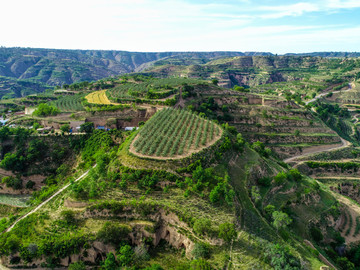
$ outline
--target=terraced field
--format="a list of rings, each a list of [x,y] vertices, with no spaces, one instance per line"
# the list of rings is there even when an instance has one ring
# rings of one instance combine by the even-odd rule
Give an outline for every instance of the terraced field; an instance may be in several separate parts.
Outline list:
[[[115,102],[132,101],[138,99],[154,100],[159,99],[165,99],[170,97],[179,92],[179,87],[184,84],[197,84],[202,81],[193,79],[181,78],[167,78],[163,79],[149,78],[144,81],[140,82],[128,82],[121,84],[119,84],[115,87],[107,90],[107,95],[109,99]]]
[[[58,108],[63,112],[69,112],[84,111],[84,108],[81,102],[81,99],[85,96],[81,94],[77,94],[79,95],[70,96],[66,96],[62,97],[57,100],[52,102],[52,104],[56,106]]]
[[[277,153],[280,158],[285,159],[305,152],[309,149],[320,148],[331,145],[341,144],[341,140],[339,136],[317,118],[313,116],[312,112],[302,108],[294,103],[280,98],[265,96],[265,97],[253,94],[248,94],[226,91],[215,91],[209,92],[204,91],[200,93],[202,100],[197,103],[205,102],[212,97],[218,108],[226,108],[227,112],[222,114],[227,114],[227,122],[238,130],[243,135],[245,139],[252,143],[260,140]]]
[[[14,195],[4,194],[0,194],[0,204],[3,204],[18,207],[26,207],[26,201],[31,197],[28,195]]]
[[[99,90],[101,91],[96,91],[89,94],[85,97],[86,99],[89,103],[98,104],[111,105],[109,104],[116,105],[115,103],[111,102],[108,98],[106,94],[106,90]]]
[[[207,147],[213,144],[221,137],[222,131],[220,127],[213,122],[202,118],[184,110],[177,110],[168,108],[159,112],[148,121],[142,128],[130,147],[130,151],[140,156],[165,159],[170,158],[182,158],[188,156],[194,152],[198,152]]]

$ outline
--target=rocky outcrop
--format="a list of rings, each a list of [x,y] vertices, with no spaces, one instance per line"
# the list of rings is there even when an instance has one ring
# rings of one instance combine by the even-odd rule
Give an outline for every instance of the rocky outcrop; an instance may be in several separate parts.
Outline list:
[[[187,231],[191,235],[191,230],[185,222],[180,221],[177,215],[171,212],[167,212],[161,209],[155,213],[146,216],[146,219],[156,224],[153,231],[149,231],[147,224],[139,223],[130,223],[133,229],[130,235],[133,245],[140,245],[145,238],[151,237],[153,246],[157,246],[162,239],[166,240],[171,245],[176,248],[184,248],[187,255],[189,257],[194,246],[194,242],[186,235],[179,231]],[[116,217],[124,220],[133,219],[141,220],[143,217],[138,213],[132,212],[131,208],[125,208],[123,213],[116,215]],[[85,218],[103,217],[110,217],[113,215],[107,210],[100,211],[86,211],[84,215]],[[219,244],[221,244],[220,240]]]

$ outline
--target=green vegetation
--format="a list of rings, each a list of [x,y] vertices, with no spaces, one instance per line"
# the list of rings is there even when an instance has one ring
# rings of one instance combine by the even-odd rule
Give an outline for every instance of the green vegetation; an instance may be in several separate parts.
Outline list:
[[[37,108],[33,113],[33,115],[40,117],[53,116],[59,113],[60,111],[60,110],[53,106],[49,105],[45,103],[40,103]]]
[[[214,139],[219,138],[221,131],[219,126],[184,110],[164,109],[158,113],[141,128],[138,135],[133,144],[136,152],[146,156],[159,157],[169,157],[186,156],[201,149],[205,146],[215,142]]]
[[[172,96],[179,93],[179,88],[183,87],[182,85],[192,84],[199,83],[199,81],[190,79],[183,78],[159,79],[151,77],[136,75],[132,76],[128,76],[122,77],[120,82],[117,83],[111,87],[107,87],[107,95],[109,99],[115,102],[122,103],[132,102],[141,103],[157,103],[167,105],[173,105],[170,98]],[[164,101],[161,102],[155,101],[160,99]],[[168,98],[168,100],[164,99]]]
[[[84,109],[83,105],[82,104],[82,99],[84,95],[82,94],[78,94],[74,95],[69,95],[61,97],[51,103],[61,111],[64,112],[72,112],[83,111]]]
[[[311,161],[307,161],[306,163],[309,167],[313,169],[320,168],[326,168],[341,169],[342,172],[349,170],[352,170],[357,171],[360,166],[360,163],[354,162],[321,162]]]
[[[168,58],[150,68],[147,73],[108,78],[95,82],[82,82],[64,85],[62,90],[0,103],[4,118],[11,118],[8,126],[0,129],[1,153],[1,189],[31,193],[29,201],[16,202],[15,196],[0,196],[0,231],[4,231],[18,218],[38,205],[68,183],[68,188],[34,213],[21,221],[9,232],[0,234],[0,254],[8,266],[22,268],[32,266],[47,268],[61,267],[72,258],[79,258],[79,263],[72,260],[69,269],[102,268],[107,269],[318,269],[323,264],[317,259],[320,253],[340,269],[352,269],[359,266],[358,245],[360,227],[358,217],[354,217],[355,208],[344,199],[341,205],[337,200],[342,195],[333,192],[359,191],[354,180],[348,187],[342,179],[335,179],[330,183],[316,181],[299,172],[358,173],[358,148],[318,153],[315,157],[302,156],[303,164],[295,160],[288,164],[281,161],[319,147],[340,145],[339,135],[354,142],[357,137],[357,112],[346,110],[341,105],[344,94],[335,91],[346,87],[360,68],[357,60],[277,56],[239,57],[210,61],[198,55],[196,59]],[[140,126],[139,130],[129,131],[114,130],[106,131],[95,129],[104,122],[124,126]],[[70,122],[74,119],[85,121],[81,126],[82,134],[69,134]],[[38,107],[35,117],[11,113],[25,107]],[[35,129],[55,123],[56,131],[40,134]],[[304,104],[322,92],[329,93],[311,105]],[[337,232],[334,226],[343,212],[343,224]],[[316,250],[306,247],[304,239],[314,242]],[[157,78],[169,72],[174,72],[175,78]],[[95,104],[82,98],[92,93]],[[207,78],[208,82],[178,76]],[[346,250],[341,257],[337,253],[345,243]],[[226,84],[234,88],[230,91],[217,86]],[[60,71],[50,75],[63,79]],[[155,106],[158,112],[148,120],[154,109],[150,106]],[[73,182],[86,171],[87,175],[79,181]],[[67,113],[52,117],[59,110]],[[132,59],[133,63],[140,63],[142,59]],[[181,64],[197,64],[184,68]],[[17,125],[33,128],[12,128]],[[173,64],[170,69],[162,64]],[[283,80],[272,84],[266,82]],[[177,104],[174,108],[163,108]]]

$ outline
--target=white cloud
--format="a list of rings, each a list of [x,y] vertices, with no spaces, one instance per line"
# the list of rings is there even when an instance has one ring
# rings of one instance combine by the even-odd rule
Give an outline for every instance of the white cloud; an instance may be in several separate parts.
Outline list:
[[[274,6],[263,6],[259,8],[259,10],[264,11],[271,11],[275,13],[273,13],[261,15],[262,18],[279,18],[287,16],[298,16],[302,15],[307,12],[310,12],[319,11],[319,9],[318,5],[309,3],[302,2],[290,5]]]
[[[289,52],[297,50],[304,51],[312,50],[321,44],[325,50],[335,50],[339,48],[356,51],[360,42],[359,28],[355,27],[343,29],[335,26],[315,26],[304,23],[301,16],[307,13],[327,11],[348,7],[360,6],[360,1],[321,0],[310,2],[301,1],[294,4],[274,6],[258,6],[246,0],[233,1],[200,1],[168,0],[67,0],[58,1],[39,0],[5,0],[2,4],[2,14],[0,18],[0,45],[7,46],[19,46],[78,49],[108,49],[138,51],[201,51],[218,50],[257,51]],[[299,18],[298,25],[279,25],[274,25],[275,19],[289,16]]]
[[[360,1],[358,0],[344,0],[346,1],[338,0],[327,0],[326,7],[330,9],[347,9],[356,8],[360,8]]]

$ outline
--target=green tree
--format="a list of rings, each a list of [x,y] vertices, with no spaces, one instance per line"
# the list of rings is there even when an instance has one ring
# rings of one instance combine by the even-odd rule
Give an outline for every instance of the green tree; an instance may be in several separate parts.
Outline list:
[[[234,91],[243,92],[245,92],[245,88],[241,86],[235,85],[233,88]]]
[[[274,178],[274,181],[276,185],[280,185],[284,183],[287,179],[287,175],[286,173],[282,171],[283,172],[279,172]]]
[[[260,201],[261,199],[260,191],[258,187],[256,186],[252,186],[251,191],[251,196],[252,200],[256,203]]]
[[[1,128],[0,129],[0,141],[3,142],[8,139],[11,134],[10,129],[6,126]]]
[[[128,266],[133,262],[134,252],[130,245],[124,245],[123,247],[122,245],[118,253],[117,258],[121,266]]]
[[[107,270],[113,270],[117,268],[117,265],[115,255],[112,253],[108,253],[106,258],[104,262],[103,261],[102,269]]]
[[[274,211],[272,214],[273,222],[273,226],[278,230],[284,228],[288,225],[291,224],[292,220],[286,213],[279,211]]]
[[[265,213],[271,217],[273,212],[275,211],[275,206],[273,205],[269,205],[271,204],[267,205],[268,206],[264,207],[264,211],[267,212]]]
[[[160,265],[156,264],[153,264],[149,267],[144,268],[144,270],[164,270]]]
[[[6,250],[10,251],[11,254],[15,253],[19,250],[20,246],[20,239],[15,234],[11,234],[6,240],[5,244],[4,245]]]
[[[202,235],[209,232],[211,229],[211,221],[208,219],[206,219],[200,218],[196,220],[193,226],[194,232],[199,235]]]
[[[288,173],[288,180],[295,181],[300,181],[302,178],[302,176],[298,169],[291,169]]]
[[[65,133],[69,133],[70,131],[70,125],[69,124],[65,124],[61,126],[60,129],[61,131]]]
[[[214,78],[214,80],[213,78],[211,82],[213,83],[211,84],[218,85],[218,81],[219,83],[218,79]]]
[[[86,270],[86,264],[85,266],[84,262],[80,261],[79,262],[75,262],[70,264],[68,268],[68,270]]]
[[[37,108],[33,113],[33,115],[40,117],[52,116],[57,115],[60,111],[59,109],[54,106],[46,104],[47,103],[40,103]]]
[[[60,215],[65,222],[69,225],[73,225],[77,223],[76,216],[75,217],[75,212],[71,210],[65,210],[61,212]]]
[[[209,244],[208,243],[204,243],[200,242],[201,243],[196,243],[192,252],[192,256],[193,255],[195,259],[204,258],[208,258],[210,257],[211,249]]]
[[[81,132],[90,133],[94,130],[94,123],[92,122],[85,122],[84,124],[80,125],[80,130]]]
[[[129,227],[125,225],[116,224],[111,222],[106,222],[100,230],[98,231],[97,238],[102,241],[106,243],[111,243],[115,245],[119,244],[121,241],[127,238],[130,231]]]
[[[220,224],[219,229],[219,237],[226,241],[226,242],[230,242],[233,238],[235,238],[237,234],[235,229],[235,225],[231,223],[226,223]]]
[[[199,258],[201,259],[193,260],[190,264],[190,270],[211,270],[213,269],[210,264],[210,263],[205,260],[205,259]]]
[[[340,269],[345,270],[354,270],[355,268],[354,264],[351,262],[345,257],[338,257],[336,261],[337,265],[339,265]]]

